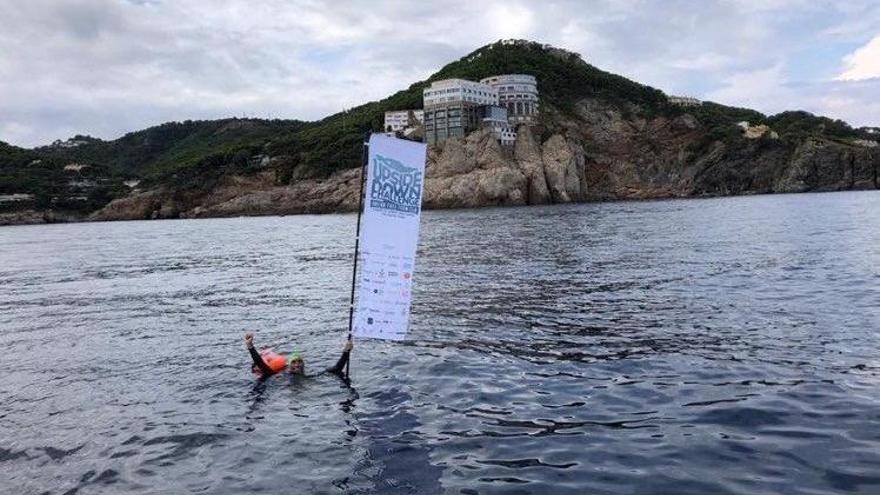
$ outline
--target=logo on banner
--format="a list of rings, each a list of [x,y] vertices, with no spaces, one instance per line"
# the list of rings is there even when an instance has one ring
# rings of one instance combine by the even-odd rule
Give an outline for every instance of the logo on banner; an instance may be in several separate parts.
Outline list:
[[[422,182],[422,172],[414,167],[409,167],[396,160],[376,154],[374,158],[373,174],[370,195],[370,204],[371,208],[409,214],[418,214],[420,209]]]

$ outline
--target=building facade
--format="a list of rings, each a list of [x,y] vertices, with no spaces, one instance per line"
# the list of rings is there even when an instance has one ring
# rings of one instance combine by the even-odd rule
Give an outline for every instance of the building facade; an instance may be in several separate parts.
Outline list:
[[[490,130],[494,138],[497,139],[502,146],[514,146],[516,138],[516,131],[514,126],[510,124],[508,112],[505,107],[494,105],[486,105],[478,108],[477,113],[480,120],[480,126]]]
[[[408,129],[422,124],[424,117],[423,110],[417,109],[411,110],[391,111],[385,112],[384,123],[384,132],[392,134],[399,132],[404,132]]]
[[[495,89],[488,85],[462,79],[449,79],[433,82],[430,87],[423,91],[424,107],[435,106],[441,106],[449,103],[464,102],[476,105],[494,105],[498,103],[498,93]]]
[[[491,86],[461,79],[449,79],[434,82],[423,91],[424,111],[423,116],[425,139],[429,144],[437,144],[451,137],[462,137],[479,127],[480,121],[478,113],[478,108],[485,105],[498,105],[498,94]]]
[[[493,76],[482,79],[481,83],[490,86],[498,92],[498,104],[507,109],[510,124],[535,124],[539,113],[539,96],[535,76],[524,74],[506,74]]]
[[[452,79],[436,81],[423,91],[424,112],[423,116],[424,130],[424,140],[430,144],[438,144],[452,137],[462,137],[479,128],[488,128],[501,145],[512,146],[516,139],[516,126],[520,124],[535,125],[539,114],[539,96],[535,77],[527,74],[507,74],[489,77],[477,82],[460,79]]]
[[[698,106],[702,105],[702,101],[696,98],[687,96],[677,96],[671,95],[667,97],[668,102],[674,105],[683,106]]]

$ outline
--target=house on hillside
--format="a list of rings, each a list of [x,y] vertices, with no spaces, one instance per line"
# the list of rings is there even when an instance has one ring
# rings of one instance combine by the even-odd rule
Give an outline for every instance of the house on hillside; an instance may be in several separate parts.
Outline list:
[[[416,127],[422,125],[424,118],[423,110],[419,109],[409,109],[411,110],[389,111],[385,112],[384,119],[384,132],[390,135],[394,135],[398,133],[404,133],[408,130]]]
[[[702,105],[702,101],[696,98],[687,96],[681,96],[669,95],[666,100],[671,104],[679,106],[687,107],[698,106]]]
[[[84,169],[89,167],[88,165],[77,163],[71,163],[64,166],[63,170],[69,172],[80,172]]]

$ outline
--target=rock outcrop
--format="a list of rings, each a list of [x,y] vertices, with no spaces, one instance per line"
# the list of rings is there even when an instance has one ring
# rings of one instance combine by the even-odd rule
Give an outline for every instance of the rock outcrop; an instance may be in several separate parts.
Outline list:
[[[522,126],[519,129],[514,152],[515,159],[527,182],[527,188],[525,196],[528,204],[545,204],[550,202],[550,195],[543,166],[542,150],[535,140],[530,128]]]
[[[76,213],[48,210],[42,211],[29,209],[19,211],[0,213],[0,226],[17,225],[76,222],[84,220],[84,216]]]
[[[880,171],[880,153],[865,149],[843,147],[838,144],[811,139],[799,146],[794,153],[787,167],[774,185],[773,192],[835,191],[840,190],[878,188],[878,171]]]
[[[581,190],[585,180],[583,165],[583,156],[582,151],[578,154],[578,148],[559,134],[555,134],[546,141],[542,148],[542,159],[544,171],[553,203],[565,203],[583,200],[585,196]]]
[[[525,204],[527,180],[508,151],[503,150],[496,140],[486,131],[473,133],[465,139],[457,138],[450,139],[443,143],[439,150],[432,149],[429,154],[426,169],[424,204],[426,208],[447,208],[510,205]]]

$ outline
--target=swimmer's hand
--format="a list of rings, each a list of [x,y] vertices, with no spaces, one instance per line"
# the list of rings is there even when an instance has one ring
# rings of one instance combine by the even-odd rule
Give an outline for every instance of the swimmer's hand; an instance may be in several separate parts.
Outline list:
[[[245,334],[244,339],[247,348],[252,348],[254,347],[253,343],[253,339],[254,337],[253,333],[249,332]]]

